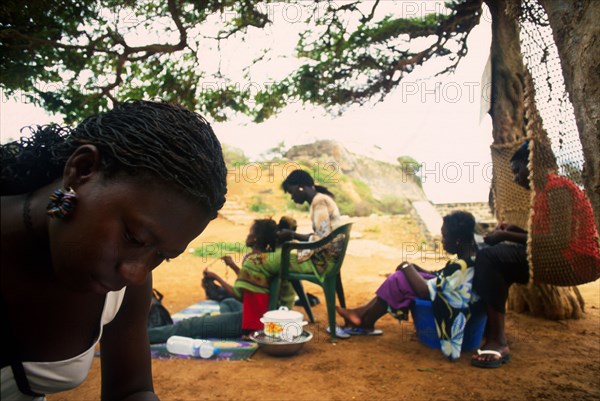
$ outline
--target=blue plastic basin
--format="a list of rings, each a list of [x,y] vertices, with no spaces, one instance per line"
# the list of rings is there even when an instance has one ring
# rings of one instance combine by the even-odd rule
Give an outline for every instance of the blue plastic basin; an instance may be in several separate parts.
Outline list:
[[[417,338],[424,344],[432,348],[440,349],[440,343],[435,324],[431,301],[426,300],[416,299],[411,308],[411,312],[416,330]],[[479,313],[473,313],[467,323],[465,327],[462,349],[464,351],[469,351],[479,348],[484,332],[487,319],[486,314],[480,311]]]

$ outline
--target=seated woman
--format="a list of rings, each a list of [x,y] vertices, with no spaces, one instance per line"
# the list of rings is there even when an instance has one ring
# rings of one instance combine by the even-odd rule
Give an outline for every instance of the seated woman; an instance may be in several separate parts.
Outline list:
[[[148,335],[151,343],[165,343],[170,336],[177,335],[195,338],[238,338],[262,327],[254,327],[242,331],[243,316],[242,311],[242,292],[229,284],[215,273],[205,270],[204,274],[205,278],[218,281],[224,289],[234,297],[223,299],[220,303],[220,314],[188,318],[175,324],[149,328]],[[244,258],[243,265],[247,263],[268,263],[278,267],[278,259],[271,256],[276,245],[277,224],[271,219],[260,219],[253,222],[246,240],[246,245],[252,249]],[[230,256],[223,256],[223,260],[229,266],[239,270]],[[267,267],[271,269],[276,267]]]
[[[202,281],[202,285],[206,292],[207,298],[220,301],[226,298],[234,298],[241,299],[241,293],[237,291],[225,280],[215,273],[208,270],[208,267],[204,272],[204,276]],[[246,246],[250,247],[255,245],[259,249],[265,249],[264,243],[269,242],[266,246],[270,248],[273,241],[271,228],[271,224],[260,224],[252,227],[246,240]],[[288,216],[282,216],[277,226],[277,232],[284,230],[289,230],[296,231],[297,227],[296,220]],[[241,269],[240,269],[231,256],[227,255],[221,258],[228,267],[232,269],[238,277]],[[279,247],[282,244],[275,237],[275,248]],[[245,260],[250,254],[243,259]]]
[[[481,297],[487,308],[486,342],[472,357],[471,365],[482,368],[497,368],[510,361],[511,355],[505,330],[505,320],[506,306],[510,288],[514,283],[527,284],[530,279],[530,274],[527,248],[528,240],[533,248],[536,243],[547,242],[551,244],[546,249],[553,247],[562,255],[563,261],[575,272],[591,281],[597,278],[594,274],[600,265],[600,252],[598,244],[598,232],[594,223],[592,206],[582,190],[570,180],[550,170],[547,175],[540,177],[541,182],[537,182],[531,219],[531,233],[517,226],[509,224],[501,224],[485,236],[485,242],[488,246],[480,250],[477,255],[476,272],[474,279],[474,289]],[[531,173],[528,166],[530,155],[528,139],[516,151],[510,161],[515,183],[527,190],[531,189],[530,177]],[[533,252],[530,256],[533,261],[545,256]],[[570,205],[559,201],[565,198],[569,199]],[[553,205],[561,205],[560,210]],[[553,258],[553,263],[557,263],[557,258]],[[562,249],[556,246],[562,244]]]
[[[431,300],[437,328],[440,335],[441,349],[444,355],[451,359],[457,359],[460,355],[464,325],[470,316],[469,307],[471,296],[472,279],[474,274],[474,257],[477,251],[474,238],[475,219],[469,212],[455,211],[443,217],[442,234],[442,244],[447,253],[458,255],[455,259],[449,261],[443,269],[435,272],[429,272],[409,262],[403,262],[397,268],[384,282],[376,292],[376,296],[365,305],[352,309],[337,308],[339,314],[343,317],[349,333],[356,332],[363,334],[373,333],[376,321],[389,312],[396,317],[403,317],[413,301],[417,298]]]

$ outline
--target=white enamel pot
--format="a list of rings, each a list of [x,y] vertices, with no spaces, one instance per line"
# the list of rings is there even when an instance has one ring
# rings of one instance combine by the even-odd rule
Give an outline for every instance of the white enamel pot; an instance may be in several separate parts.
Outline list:
[[[303,327],[309,322],[303,321],[304,315],[301,313],[296,311],[290,310],[286,307],[282,306],[277,310],[270,311],[264,314],[260,320],[264,327],[264,332],[266,336],[277,339],[290,342],[301,336],[304,330]]]

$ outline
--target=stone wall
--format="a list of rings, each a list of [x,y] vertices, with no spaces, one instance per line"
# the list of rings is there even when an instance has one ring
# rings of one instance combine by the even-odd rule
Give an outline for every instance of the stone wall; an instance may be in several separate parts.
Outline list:
[[[484,224],[495,224],[496,220],[491,211],[489,206],[487,202],[468,202],[464,203],[449,203],[433,204],[438,211],[443,216],[455,210],[464,210],[472,213],[478,222]]]

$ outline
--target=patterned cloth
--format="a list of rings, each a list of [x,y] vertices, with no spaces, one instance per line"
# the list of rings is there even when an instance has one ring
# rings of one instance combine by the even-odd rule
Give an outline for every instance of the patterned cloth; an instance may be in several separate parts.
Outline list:
[[[200,301],[172,315],[175,324],[166,326],[149,329],[150,351],[152,358],[165,359],[227,360],[242,360],[249,359],[257,350],[258,344],[240,339],[242,334],[241,325],[242,315],[240,302],[231,297],[220,302],[209,300]],[[190,356],[170,354],[166,348],[166,341],[171,335],[176,335],[193,338],[210,339],[217,352],[209,359],[194,358]]]
[[[472,282],[474,274],[474,260],[465,261],[461,259],[455,259],[448,262],[444,268],[436,272],[418,272],[427,282],[442,353],[451,360],[459,358],[464,334],[464,328],[470,316],[470,307],[477,299],[476,295],[472,293]],[[407,279],[404,272],[399,270],[389,276],[375,294],[388,304],[388,313],[400,320],[406,320],[408,309],[417,296]]]
[[[398,319],[406,320],[407,312],[413,301],[419,297],[414,291],[405,274],[402,270],[397,270],[389,276],[387,278],[377,290],[376,295],[387,303],[388,307],[388,312]],[[417,271],[425,281],[437,277],[433,273]]]
[[[463,341],[465,325],[471,316],[470,306],[477,301],[477,296],[472,293],[472,282],[474,274],[474,260],[466,261],[458,258],[448,262],[443,269],[436,273],[436,277],[428,281],[430,296],[442,353],[451,360],[459,359]]]
[[[341,225],[341,216],[338,208],[334,200],[329,196],[321,193],[317,193],[311,202],[310,211],[310,216],[313,228],[313,233],[309,238],[309,242],[315,242],[327,236],[336,228]],[[313,250],[306,249],[298,251],[297,261],[301,263],[311,260],[313,267],[312,272],[321,280],[326,273],[328,268],[332,266],[339,253],[341,239],[339,235],[329,244],[321,248]],[[292,265],[289,270],[296,272],[304,272],[300,271],[292,270]]]
[[[237,279],[233,286],[237,299],[242,299],[243,290],[261,294],[268,294],[270,290],[270,283],[273,277],[279,273],[281,257],[281,249],[277,249],[275,252],[261,253],[252,253],[247,255],[243,262]],[[292,309],[295,296],[295,294],[290,284],[286,282],[282,284],[280,295],[280,304]],[[295,255],[290,255],[290,268],[300,272],[312,272],[314,268],[310,260],[302,263],[298,262]]]

